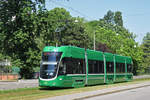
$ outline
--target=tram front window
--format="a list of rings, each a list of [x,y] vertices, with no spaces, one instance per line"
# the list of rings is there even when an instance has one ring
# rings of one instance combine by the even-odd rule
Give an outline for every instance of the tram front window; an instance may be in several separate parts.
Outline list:
[[[57,72],[58,66],[58,62],[59,64],[60,58],[62,53],[58,52],[44,52],[42,56],[42,61],[40,69],[40,77],[44,79],[50,79],[55,77]]]
[[[42,61],[47,62],[58,62],[60,59],[62,53],[60,52],[44,52],[42,55]]]
[[[53,78],[56,76],[57,68],[57,63],[53,64],[44,64],[44,62],[41,66],[40,71],[40,77],[44,79],[48,79]]]

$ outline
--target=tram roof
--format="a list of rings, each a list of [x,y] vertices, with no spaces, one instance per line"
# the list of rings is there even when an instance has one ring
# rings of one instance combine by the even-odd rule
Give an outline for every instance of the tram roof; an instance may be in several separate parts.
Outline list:
[[[119,62],[124,63],[126,60],[126,63],[131,64],[132,64],[132,61],[131,57],[118,55],[119,54],[114,54],[116,62]]]
[[[66,46],[56,47],[50,46],[46,46],[43,50],[43,52],[48,52],[52,51],[57,52],[63,52],[63,55],[61,56],[68,57],[81,58],[85,58],[85,54],[84,56],[85,52],[85,49],[83,48],[81,48],[73,46]]]
[[[45,48],[44,46],[43,52],[52,52],[50,51],[59,52],[63,52],[63,55],[61,56],[67,57],[82,58],[82,59],[85,58],[85,49],[83,48],[72,46],[64,46],[58,47],[50,46],[46,46]],[[88,59],[95,60],[103,60],[103,54],[104,54],[106,58],[106,62],[107,61],[113,62],[114,60],[114,56],[116,61],[117,62],[124,63],[126,59],[126,63],[127,63],[131,64],[132,62],[132,61],[131,57],[123,56],[116,54],[109,53],[105,52],[98,51],[86,49],[87,53],[87,55]]]
[[[86,50],[87,52],[88,59],[93,60],[103,60],[103,52],[99,51],[91,50],[88,49]]]

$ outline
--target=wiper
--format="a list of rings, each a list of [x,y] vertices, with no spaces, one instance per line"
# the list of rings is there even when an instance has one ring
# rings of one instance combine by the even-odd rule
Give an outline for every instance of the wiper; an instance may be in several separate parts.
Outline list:
[[[56,62],[42,62],[43,65],[49,65],[47,64],[55,65],[58,63]]]

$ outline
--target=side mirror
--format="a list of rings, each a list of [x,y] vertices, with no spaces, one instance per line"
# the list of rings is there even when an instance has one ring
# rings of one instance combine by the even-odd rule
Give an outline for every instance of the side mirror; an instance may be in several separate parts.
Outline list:
[[[59,71],[59,75],[66,75],[66,71],[63,70],[63,67],[60,67]]]
[[[64,75],[66,75],[66,72],[64,71],[61,73]]]
[[[58,75],[66,75],[66,72],[62,71],[58,73],[60,74]]]

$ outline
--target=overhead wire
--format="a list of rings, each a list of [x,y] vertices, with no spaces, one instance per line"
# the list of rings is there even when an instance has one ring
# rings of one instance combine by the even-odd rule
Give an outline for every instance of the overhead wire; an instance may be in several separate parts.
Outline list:
[[[78,13],[79,14],[83,17],[90,19],[88,20],[92,20],[95,19],[88,16],[77,10],[69,6],[65,5],[61,3],[56,2],[56,1],[51,0],[49,1],[56,5],[58,5],[71,10],[74,12]]]
[[[92,18],[84,14],[76,9],[73,8],[69,6],[63,4],[55,1],[53,0],[49,0],[50,2],[56,5],[58,5],[68,9],[79,14],[85,18],[89,18],[87,19],[92,20],[95,18]],[[147,15],[144,13],[138,13],[136,14],[131,14],[127,15],[132,17],[133,16],[138,16]],[[141,35],[143,33],[138,33]],[[126,23],[125,21],[124,23]]]

